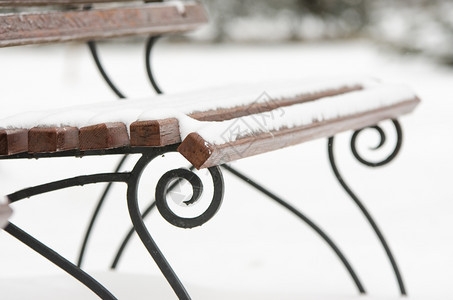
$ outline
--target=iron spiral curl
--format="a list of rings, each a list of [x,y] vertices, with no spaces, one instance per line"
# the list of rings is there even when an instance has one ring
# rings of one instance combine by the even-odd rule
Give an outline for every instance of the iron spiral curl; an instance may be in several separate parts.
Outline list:
[[[379,135],[380,140],[377,146],[369,148],[372,150],[377,150],[381,148],[386,144],[387,138],[384,130],[378,125],[371,126],[357,130],[353,133],[350,144],[352,153],[357,160],[361,163],[367,166],[372,167],[379,167],[387,164],[391,162],[398,154],[401,148],[403,136],[401,127],[400,123],[396,120],[391,120],[395,128],[397,136],[396,144],[394,149],[386,158],[376,162],[372,162],[362,157],[362,155],[358,152],[357,147],[358,136],[366,129],[372,129],[376,130]]]
[[[188,206],[198,201],[203,191],[203,184],[199,177],[192,171],[185,169],[174,169],[167,172],[161,177],[157,184],[155,196],[157,208],[164,219],[173,225],[182,228],[193,228],[202,225],[211,219],[218,211],[222,203],[224,191],[224,183],[222,174],[219,167],[217,166],[208,169],[213,180],[214,188],[213,196],[209,206],[200,216],[189,218],[179,216],[172,211],[168,204],[166,197],[172,183],[176,180],[184,179],[192,185],[192,198],[182,202]]]
[[[144,170],[153,159],[168,152],[175,152],[178,144],[168,146],[163,149],[158,148],[157,152],[142,153],[144,154],[137,162],[128,179],[127,200],[129,214],[135,230],[144,245],[158,266],[179,299],[191,299],[190,296],[182,283],[157,245],[143,221],[143,217],[138,204],[138,190],[139,180]],[[216,200],[215,205],[211,203],[210,207],[200,216],[186,222],[182,217],[179,221],[188,225],[183,228],[189,228],[201,225],[211,218],[217,211],[223,199],[224,187],[222,174],[219,167],[213,167],[208,169],[213,179],[214,187],[214,193],[213,200]],[[186,176],[186,172],[178,172],[174,173],[169,173],[165,178],[160,180],[162,185],[166,188],[169,177],[177,180],[182,178],[178,176]],[[166,192],[167,189],[164,189],[164,197]],[[198,182],[197,178],[192,181]],[[168,190],[172,187],[168,185]],[[197,196],[195,191],[195,193],[195,199]],[[197,183],[192,186],[197,186]]]

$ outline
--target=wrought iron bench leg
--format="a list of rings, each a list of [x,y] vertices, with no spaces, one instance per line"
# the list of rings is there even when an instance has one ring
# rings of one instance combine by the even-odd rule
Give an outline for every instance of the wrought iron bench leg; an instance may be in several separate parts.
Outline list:
[[[180,299],[191,299],[187,291],[162,253],[147,229],[143,221],[138,204],[137,193],[139,177],[149,161],[146,157],[142,157],[137,164],[128,183],[127,200],[130,217],[134,227],[142,242],[160,269],[178,297]]]
[[[83,260],[86,250],[88,243],[90,237],[96,220],[100,212],[102,206],[105,201],[110,190],[114,182],[109,182],[104,190],[104,191],[98,202],[91,218],[83,240],[81,248],[79,254],[77,265],[78,267],[82,267]],[[124,155],[118,164],[114,172],[118,173],[124,164],[128,156],[129,155]]]
[[[330,246],[347,269],[357,288],[361,294],[365,294],[366,292],[358,276],[345,256],[338,247],[329,237],[326,233],[310,219],[288,203],[263,187],[228,165],[222,165],[222,167],[271,198],[297,216],[320,235],[323,240]],[[127,245],[134,232],[134,228],[132,228],[125,237],[115,257],[111,267],[113,270],[117,267]],[[156,202],[154,200],[146,209],[140,218],[145,218],[156,206]],[[167,191],[171,191],[178,183],[175,183],[169,187]]]
[[[130,216],[136,232],[171,286],[180,299],[190,299],[189,295],[149,233],[144,224],[138,206],[137,191],[140,177],[144,169],[153,159],[166,153],[176,151],[177,144],[165,147],[146,149],[131,172],[117,173],[109,173],[79,176],[32,187],[18,191],[7,196],[11,203],[37,195],[70,187],[96,183],[103,183],[122,182],[127,184],[127,200]],[[156,202],[160,211],[169,222],[176,226],[188,228],[202,225],[214,216],[221,204],[223,197],[223,179],[219,167],[214,167],[209,169],[213,179],[214,187],[213,200],[207,211],[198,217],[192,218],[183,218],[176,216],[172,217],[173,212],[168,208],[166,217],[159,205],[165,208],[166,194],[171,182],[175,179],[184,178],[192,184],[194,202],[202,194],[202,181],[191,171],[179,169],[169,171],[160,179],[156,190],[162,193],[156,193]],[[108,291],[87,274],[55,252],[10,223],[6,230],[21,241],[29,246],[83,283],[104,299],[115,299]],[[199,183],[193,178],[198,178]]]
[[[119,248],[118,249],[114,259],[111,265],[111,269],[116,269],[123,254],[125,250],[127,245],[132,237],[134,232],[135,232],[134,228],[132,227],[125,236]],[[142,219],[146,218],[153,210],[156,206],[156,201],[153,199],[150,204],[144,211],[141,215]],[[177,180],[167,188],[167,193],[172,191],[180,184],[181,180]],[[192,171],[196,168],[190,165],[189,170]]]
[[[155,44],[161,37],[162,36],[153,36],[149,37],[147,42],[146,44],[145,55],[146,69],[148,77],[152,86],[158,95],[159,94],[163,94],[163,92],[159,86],[153,74],[151,60],[151,53],[153,48]]]
[[[401,295],[407,295],[403,280],[397,264],[388,244],[377,224],[369,212],[364,205],[347,184],[341,175],[336,164],[334,153],[334,137],[330,137],[328,140],[328,151],[330,163],[333,171],[339,183],[356,204],[367,220],[376,234],[385,251],[390,262],[396,277]],[[351,141],[351,148],[354,156],[361,163],[371,167],[377,167],[385,165],[394,159],[400,150],[402,143],[402,136],[403,138],[401,127],[397,120],[392,120],[396,130],[397,136],[397,142],[394,151],[384,160],[377,162],[369,162],[361,157],[356,148],[357,137],[363,129],[357,130],[353,135]],[[385,132],[377,125],[369,127],[376,130],[379,134],[381,139],[377,147],[374,148],[375,150],[381,148],[384,144],[386,140]]]
[[[268,190],[245,175],[230,166],[225,164],[222,167],[246,183],[250,185],[267,196],[281,205],[299,218],[304,222],[318,234],[329,246],[335,253],[340,260],[346,268],[358,289],[361,294],[365,294],[366,292],[360,280],[349,262],[345,256],[338,247],[324,231],[310,219],[301,212],[284,200]]]
[[[198,200],[203,190],[201,181],[195,173],[184,169],[175,169],[168,172],[163,175],[158,182],[156,189],[156,206],[163,217],[171,224],[183,228],[191,228],[202,225],[213,217],[219,209],[223,199],[224,187],[223,178],[219,167],[212,167],[208,169],[213,180],[214,190],[211,203],[205,212],[199,216],[191,218],[187,218],[181,217],[172,212],[167,203],[166,196],[169,188],[174,179],[178,179],[185,178],[192,186],[193,191],[192,198],[185,203],[193,203]],[[127,200],[129,212],[135,230],[146,248],[175,292],[179,299],[190,299],[189,295],[181,282],[163,255],[143,222],[143,218],[138,205],[137,192],[140,178],[143,171],[153,159],[162,153],[145,153],[138,161],[130,174],[128,181]]]
[[[101,74],[101,75],[105,81],[114,93],[121,99],[125,99],[126,97],[115,85],[105,71],[100,60],[97,50],[96,43],[93,41],[88,41],[87,44],[97,67]]]
[[[78,267],[70,262],[50,248],[45,245],[13,224],[11,222],[4,230],[35,251],[56,265],[82,283],[102,299],[118,299],[97,281]]]
[[[10,223],[4,230],[31,248],[68,273],[81,282],[103,299],[116,299],[109,291],[94,279],[78,267],[67,260],[63,257],[16,226]],[[24,189],[11,194],[7,196],[11,203],[37,195],[70,187],[102,182],[126,182],[129,177],[129,173],[107,173],[100,174],[81,176],[76,177],[53,182]]]

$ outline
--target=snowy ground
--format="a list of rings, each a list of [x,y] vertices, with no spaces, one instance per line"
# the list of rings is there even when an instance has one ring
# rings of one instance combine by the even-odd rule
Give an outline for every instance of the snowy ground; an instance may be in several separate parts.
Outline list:
[[[329,75],[363,74],[412,85],[423,101],[415,113],[401,119],[405,134],[402,152],[392,164],[379,169],[370,169],[357,164],[349,150],[349,133],[340,135],[337,140],[337,159],[344,176],[374,215],[388,239],[401,268],[411,299],[453,299],[453,194],[450,175],[453,168],[451,129],[453,125],[453,71],[416,57],[397,55],[364,42],[246,46],[158,44],[154,59],[159,80],[164,91],[173,92],[235,82]],[[176,271],[196,298],[210,299],[212,294],[220,294],[226,298],[265,299],[356,299],[357,292],[344,268],[326,245],[305,225],[272,202],[225,172],[226,192],[224,204],[214,219],[198,229],[186,230],[174,228],[154,212],[147,225]],[[397,299],[398,289],[389,264],[373,233],[358,210],[337,184],[328,165],[325,139],[235,162],[235,166],[284,197],[316,221],[338,244],[352,263],[373,299]],[[100,78],[84,46],[68,44],[63,46],[0,49],[1,117],[47,105],[61,107],[70,104],[115,99]],[[15,204],[13,222],[31,233],[70,259],[75,260],[86,224],[103,186],[88,186],[54,193]],[[0,299],[49,298],[49,292],[56,298],[67,296],[66,287],[74,288],[78,284],[67,280],[63,273],[5,233],[0,231]],[[81,174],[111,171],[118,157],[89,158],[0,162],[0,194],[6,194],[27,186]],[[130,225],[124,198],[125,186],[117,185],[113,190],[95,230],[86,259],[85,269],[97,272],[107,270],[119,242]],[[108,69],[123,91],[134,98],[152,94],[143,71],[143,48],[136,46],[102,45],[101,50]],[[171,290],[159,276],[159,270],[135,237],[118,267],[121,274],[134,274],[128,282],[152,293],[156,287],[161,293],[157,298],[172,298]],[[126,289],[121,290],[118,278],[103,273],[100,278],[121,296],[137,299],[137,295]],[[164,172],[164,165],[185,166],[186,162],[178,156],[168,156],[157,161],[155,169]],[[153,175],[143,190],[144,206],[159,175]],[[373,146],[377,137],[371,132],[362,143]],[[93,297],[83,289],[72,295],[76,298]],[[45,286],[36,282],[36,277],[44,278]]]

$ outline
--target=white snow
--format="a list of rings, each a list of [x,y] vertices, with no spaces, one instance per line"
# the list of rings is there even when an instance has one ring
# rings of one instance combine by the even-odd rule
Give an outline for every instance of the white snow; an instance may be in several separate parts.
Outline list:
[[[4,205],[9,204],[9,201],[7,197],[0,197],[0,205]]]
[[[186,8],[184,2],[179,0],[171,0],[169,1],[165,1],[166,4],[173,5],[177,7],[178,13],[182,15],[185,14]],[[187,3],[191,3],[190,4],[194,3],[194,1],[187,1]]]
[[[197,131],[204,139],[212,144],[221,144],[234,141],[241,137],[261,132],[267,132],[284,128],[290,128],[312,124],[318,122],[325,121],[357,114],[414,99],[414,92],[408,87],[397,85],[384,85],[336,96],[326,97],[316,101],[278,108],[268,112],[243,117],[221,122],[212,122],[202,127]],[[242,128],[235,127],[235,124],[242,124]],[[228,135],[221,135],[227,131]],[[230,131],[233,127],[236,130]]]

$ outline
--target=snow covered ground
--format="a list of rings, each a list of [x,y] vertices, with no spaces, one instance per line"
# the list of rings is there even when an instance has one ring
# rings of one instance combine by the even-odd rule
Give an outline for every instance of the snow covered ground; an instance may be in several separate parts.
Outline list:
[[[346,179],[372,212],[384,232],[399,263],[411,299],[453,299],[453,192],[451,182],[453,142],[451,131],[453,127],[453,71],[420,58],[395,54],[365,42],[354,42],[276,45],[198,45],[158,44],[154,58],[156,72],[162,88],[169,93],[229,83],[278,79],[362,74],[411,85],[423,101],[415,113],[401,119],[405,134],[402,152],[391,165],[376,169],[361,166],[354,160],[349,149],[349,133],[338,136],[336,146],[338,164]],[[223,206],[215,218],[200,228],[189,230],[174,228],[155,213],[146,221],[150,230],[176,271],[196,298],[212,299],[212,294],[220,294],[227,298],[259,299],[263,298],[312,299],[357,299],[357,292],[345,269],[324,242],[305,225],[271,201],[225,172],[226,193]],[[372,299],[398,299],[398,290],[390,266],[370,227],[336,182],[329,167],[325,139],[234,162],[233,165],[285,198],[315,220],[340,246],[357,271]],[[84,46],[68,44],[61,46],[31,47],[0,49],[1,118],[25,110],[39,109],[44,106],[59,107],[74,103],[87,104],[97,101],[114,101],[114,97],[99,76]],[[99,185],[66,190],[26,200],[14,205],[15,212],[12,221],[70,259],[75,261],[88,218],[103,187]],[[49,298],[49,293],[57,298],[66,293],[65,287],[75,288],[78,284],[66,279],[62,272],[4,232],[0,232],[0,299]],[[27,161],[0,161],[0,196],[27,186],[78,175],[112,170],[118,157],[47,159]],[[85,264],[86,269],[98,273],[108,268],[118,244],[130,226],[124,197],[125,187],[117,184],[112,192],[100,218],[88,249]],[[126,283],[110,274],[101,275],[100,279],[120,295],[139,298],[129,290],[119,288],[123,284],[133,284],[152,294],[155,288],[162,292],[157,298],[173,298],[171,290],[159,276],[159,270],[135,237],[118,267],[121,274],[136,274]],[[119,45],[100,46],[107,69],[123,91],[132,97],[142,97],[153,94],[145,78],[142,47]],[[155,181],[169,168],[185,166],[186,162],[176,155],[168,155],[156,162],[155,169],[143,179],[143,206],[149,202]],[[375,145],[378,136],[371,132],[363,137],[364,148]],[[71,294],[76,298],[94,297],[81,287],[79,292]],[[45,280],[45,286],[35,282],[38,277]],[[388,125],[390,143],[393,135],[392,127]],[[132,158],[126,170],[133,165]]]

